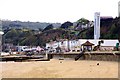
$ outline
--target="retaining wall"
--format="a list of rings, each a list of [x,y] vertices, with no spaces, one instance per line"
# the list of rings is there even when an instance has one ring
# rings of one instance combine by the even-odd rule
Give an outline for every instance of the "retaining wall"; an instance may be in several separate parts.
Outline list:
[[[92,60],[105,61],[118,61],[120,58],[120,54],[115,55],[113,54],[107,54],[101,53],[103,54],[96,53],[98,54],[93,53],[95,54],[84,54],[81,58],[80,56],[79,60]],[[67,59],[67,58],[75,60],[75,57],[79,54],[51,54],[52,57],[50,58],[59,58],[57,59],[62,58]]]

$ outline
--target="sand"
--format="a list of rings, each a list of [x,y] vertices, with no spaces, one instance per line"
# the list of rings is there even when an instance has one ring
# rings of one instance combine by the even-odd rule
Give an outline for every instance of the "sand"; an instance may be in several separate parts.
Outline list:
[[[102,61],[95,61],[81,60],[77,61],[71,60],[59,60],[53,59],[50,61],[40,61],[34,62],[36,61],[32,62],[0,62],[0,65],[2,65],[2,78],[118,78],[118,62]],[[99,65],[96,64],[99,63]]]

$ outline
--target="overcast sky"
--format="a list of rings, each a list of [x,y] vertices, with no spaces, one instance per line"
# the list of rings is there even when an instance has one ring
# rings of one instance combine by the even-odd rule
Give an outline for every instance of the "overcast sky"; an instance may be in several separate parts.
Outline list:
[[[101,14],[101,16],[110,16],[114,17],[118,16],[118,1],[120,0],[0,0],[0,17],[1,19],[16,20],[26,21],[41,22],[62,22],[69,21],[74,22],[83,17],[90,20],[94,20],[94,12],[100,12]]]

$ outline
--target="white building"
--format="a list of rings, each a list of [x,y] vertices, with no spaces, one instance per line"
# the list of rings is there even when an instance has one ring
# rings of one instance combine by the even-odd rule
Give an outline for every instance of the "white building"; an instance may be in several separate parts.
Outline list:
[[[60,42],[51,42],[46,44],[46,48],[48,49],[48,48],[52,50],[56,51],[56,48],[59,46],[64,52],[68,50],[68,46],[70,50],[70,52],[76,51],[74,52],[76,52],[81,50],[82,48],[82,44],[86,42],[86,41],[90,41],[89,42],[94,44],[93,48],[98,45],[98,42],[102,40],[98,40],[97,38],[97,40],[93,39],[88,39],[90,40],[84,39],[80,39],[78,40],[70,40],[68,43],[68,40],[67,40]],[[105,42],[101,44],[101,48],[102,47],[101,49],[104,51],[105,50],[113,50],[116,45],[116,43],[120,43],[119,42],[118,40],[103,40]],[[68,45],[69,43],[69,47]]]
[[[100,37],[100,13],[98,12],[96,12],[94,16],[95,21],[94,22],[94,39],[99,39]]]
[[[63,50],[61,51],[68,51],[70,48],[71,51],[76,49],[80,50],[81,49],[77,47],[80,47],[80,44],[78,40],[71,40],[67,41],[69,40],[65,40],[63,41],[55,42],[57,41],[51,42],[46,44],[46,49],[52,50],[56,51],[56,48],[59,47]]]
[[[118,17],[120,17],[120,0],[118,3]]]

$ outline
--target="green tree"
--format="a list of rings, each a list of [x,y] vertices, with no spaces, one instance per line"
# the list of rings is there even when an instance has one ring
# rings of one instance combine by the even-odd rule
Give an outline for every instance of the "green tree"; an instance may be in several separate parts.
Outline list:
[[[59,28],[67,29],[71,26],[73,26],[73,23],[69,21],[65,22],[61,25],[61,27]]]
[[[51,24],[49,25],[45,28],[44,29],[43,31],[45,31],[53,29],[55,27]]]
[[[18,37],[18,33],[16,29],[11,29],[11,30],[4,34],[5,38],[13,38]]]
[[[78,20],[77,23],[81,23],[83,25],[90,23],[88,22],[90,21],[84,18],[82,18]]]

